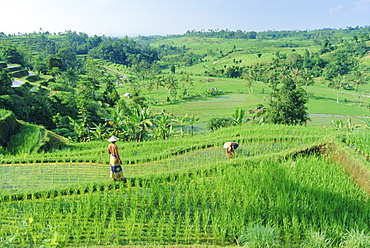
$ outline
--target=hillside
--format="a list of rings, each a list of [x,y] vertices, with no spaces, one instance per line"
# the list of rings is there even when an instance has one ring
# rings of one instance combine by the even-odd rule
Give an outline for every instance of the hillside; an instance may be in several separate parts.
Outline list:
[[[27,123],[17,120],[12,112],[0,109],[0,155],[0,159],[7,154],[15,155],[36,153],[40,157],[39,153],[45,151],[50,151],[56,149],[60,149],[68,145],[68,140],[51,132],[47,130],[43,127]]]
[[[332,121],[346,121],[350,119],[353,124],[366,128],[367,124],[364,118],[369,115],[368,81],[369,71],[367,53],[369,49],[369,32],[367,27],[344,30],[323,30],[284,32],[273,31],[250,34],[242,34],[231,31],[209,32],[189,32],[183,35],[174,36],[125,38],[89,37],[83,34],[70,31],[54,35],[40,33],[22,37],[4,36],[0,38],[3,56],[7,63],[19,64],[37,74],[16,79],[26,82],[21,86],[5,89],[0,98],[0,108],[11,110],[18,119],[35,124],[42,125],[56,133],[72,140],[85,140],[96,139],[89,134],[95,133],[101,138],[108,138],[110,131],[101,134],[105,129],[116,130],[110,123],[117,104],[132,112],[137,111],[135,106],[150,107],[150,117],[155,124],[152,129],[158,125],[158,119],[167,114],[172,117],[164,117],[173,130],[171,135],[182,135],[181,125],[175,123],[186,116],[198,119],[192,128],[197,132],[206,132],[210,121],[215,118],[232,118],[236,108],[242,108],[246,113],[253,111],[259,104],[265,106],[268,114],[270,102],[270,94],[281,86],[285,78],[291,78],[308,93],[307,113],[310,119],[306,124],[322,128],[333,128]],[[155,129],[145,135],[149,139],[156,138]],[[245,115],[245,122],[255,119],[255,114]],[[338,88],[333,88],[333,79],[342,84]],[[138,137],[126,137],[129,141]],[[129,100],[125,94],[133,96]],[[22,47],[28,48],[23,52]]]
[[[36,74],[20,77],[0,68],[0,233],[0,247],[240,247],[370,247],[370,150],[368,146],[370,136],[369,65],[370,37],[369,26],[342,30],[272,31],[253,33],[190,31],[183,35],[125,38],[99,36],[89,37],[85,34],[69,31],[55,35],[40,33],[0,37],[0,58],[2,67],[11,64]],[[113,182],[109,177],[108,137],[117,135],[126,182]],[[225,158],[224,142],[239,142],[235,158]],[[283,114],[293,121],[284,126],[274,119],[274,114]],[[13,78],[25,82],[18,87],[12,87]]]
[[[51,238],[62,247],[126,246],[130,245],[147,246],[164,245],[179,246],[200,244],[207,245],[235,246],[235,242],[245,242],[241,237],[259,229],[265,235],[274,232],[273,240],[265,236],[262,242],[289,247],[298,247],[302,244],[312,245],[327,239],[327,247],[336,247],[347,242],[364,242],[368,234],[370,178],[367,146],[363,147],[363,139],[369,139],[368,133],[348,133],[305,127],[243,125],[238,127],[226,128],[207,135],[161,141],[136,143],[117,142],[123,155],[124,174],[128,179],[126,184],[110,181],[107,164],[106,141],[85,143],[70,149],[39,155],[17,156],[4,158],[1,167],[1,199],[0,212],[3,217],[1,236],[6,243],[19,247],[42,243]],[[234,159],[226,160],[222,144],[230,139],[240,144]],[[248,242],[260,242],[255,239],[246,237]],[[19,235],[14,236],[15,229],[19,229]],[[17,215],[10,214],[16,209]]]

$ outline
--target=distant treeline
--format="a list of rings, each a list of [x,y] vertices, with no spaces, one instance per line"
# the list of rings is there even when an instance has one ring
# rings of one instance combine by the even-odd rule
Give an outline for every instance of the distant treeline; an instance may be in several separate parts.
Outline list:
[[[166,38],[187,37],[219,38],[234,39],[278,39],[290,37],[298,37],[302,40],[319,39],[324,39],[332,37],[340,33],[341,35],[346,34],[350,36],[353,36],[357,35],[361,37],[365,35],[369,35],[370,30],[370,26],[365,26],[363,27],[357,26],[355,27],[349,27],[342,29],[338,29],[328,28],[312,30],[270,30],[258,32],[254,31],[249,31],[237,30],[235,31],[227,29],[222,29],[194,30],[187,30],[184,34],[180,35],[173,35],[161,36],[157,35],[151,36],[137,36],[141,40],[161,40]]]
[[[206,31],[204,30],[199,31],[193,30],[189,31],[189,30],[183,35],[185,36],[192,37],[196,36],[197,37],[206,37],[219,38],[240,39],[256,39],[257,37],[257,32],[253,31],[248,31],[250,32],[240,30],[232,31],[228,29],[214,30],[210,29]]]

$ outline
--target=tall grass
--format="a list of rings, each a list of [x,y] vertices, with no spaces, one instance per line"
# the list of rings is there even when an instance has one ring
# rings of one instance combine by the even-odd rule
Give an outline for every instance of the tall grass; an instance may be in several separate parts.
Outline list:
[[[32,153],[35,149],[36,147],[42,140],[44,130],[42,130],[39,126],[35,125],[27,124],[25,124],[20,126],[20,131],[16,134],[11,136],[10,140],[7,145],[6,151],[11,154],[17,155],[24,154],[28,154]]]
[[[106,151],[107,142],[93,142],[76,145],[67,150],[38,154],[44,157],[40,160],[35,154],[22,158],[18,155],[5,158],[9,163],[0,166],[0,197],[5,200],[0,204],[1,225],[0,242],[20,247],[36,246],[47,240],[53,239],[66,246],[121,245],[192,245],[197,243],[213,245],[231,245],[242,240],[251,247],[268,242],[270,246],[283,247],[316,244],[329,247],[349,244],[356,234],[365,242],[369,234],[370,203],[365,192],[353,183],[342,167],[318,155],[303,153],[299,156],[300,151],[336,138],[337,132],[312,128],[268,125],[264,126],[246,126],[224,128],[212,134],[162,141],[118,144],[124,161],[124,173],[128,180],[126,184],[112,183],[109,178],[108,155]],[[240,143],[235,159],[226,159],[222,146],[225,141],[235,141]],[[16,198],[5,198],[13,193]]]
[[[3,216],[1,236],[5,240],[8,233],[14,233],[21,221],[32,217],[34,222],[29,233],[37,244],[44,237],[39,233],[49,225],[58,227],[57,232],[59,237],[69,237],[63,240],[71,246],[87,246],[97,244],[105,245],[114,244],[125,245],[142,244],[193,244],[199,242],[203,244],[231,245],[237,237],[246,232],[244,228],[258,222],[262,227],[272,226],[274,230],[264,232],[274,243],[299,244],[303,241],[308,230],[325,233],[336,245],[343,241],[344,230],[353,229],[368,235],[369,229],[367,222],[370,217],[369,202],[364,193],[355,186],[341,168],[316,155],[280,163],[265,159],[258,162],[227,161],[211,174],[200,172],[191,176],[184,174],[168,178],[152,177],[138,188],[138,181],[129,180],[127,186],[113,191],[106,187],[105,191],[67,197],[57,197],[52,201],[45,199],[3,203],[0,207],[0,212]],[[20,236],[18,242],[25,245],[31,242],[26,236]]]

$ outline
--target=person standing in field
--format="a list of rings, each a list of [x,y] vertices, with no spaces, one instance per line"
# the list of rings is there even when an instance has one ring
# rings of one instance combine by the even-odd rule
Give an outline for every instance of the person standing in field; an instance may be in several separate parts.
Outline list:
[[[226,142],[223,147],[226,149],[226,157],[229,158],[233,158],[235,155],[235,149],[237,149],[239,145],[237,144],[239,143],[233,142]]]
[[[125,182],[126,180],[123,175],[122,167],[121,164],[121,160],[118,151],[118,147],[115,143],[119,140],[119,138],[115,136],[111,136],[108,140],[108,142],[112,142],[108,145],[108,152],[110,155],[110,177],[111,177],[113,181],[121,180]]]

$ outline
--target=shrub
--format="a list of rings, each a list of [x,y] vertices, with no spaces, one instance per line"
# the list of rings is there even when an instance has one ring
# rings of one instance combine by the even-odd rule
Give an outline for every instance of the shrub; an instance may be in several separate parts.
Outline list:
[[[351,229],[353,230],[349,231],[345,234],[344,235],[344,239],[341,245],[342,245],[342,247],[350,248],[361,247],[370,247],[370,235],[363,230],[361,231]]]
[[[26,80],[30,81],[31,82],[35,82],[39,80],[40,80],[40,76],[37,74],[33,75],[31,75],[27,77],[26,76]]]
[[[245,233],[240,236],[239,241],[240,244],[245,247],[252,248],[273,247],[279,247],[280,243],[280,238],[275,229],[271,227],[268,227],[258,224],[250,227],[246,229]]]
[[[212,130],[210,131],[215,131],[220,128],[229,126],[233,125],[233,120],[229,118],[225,118],[215,117],[210,120],[207,125],[207,129]]]
[[[308,231],[306,234],[306,238],[301,245],[301,247],[306,247],[311,248],[309,247],[321,248],[330,247],[331,243],[329,239],[326,239],[325,234],[326,233],[313,231]]]

